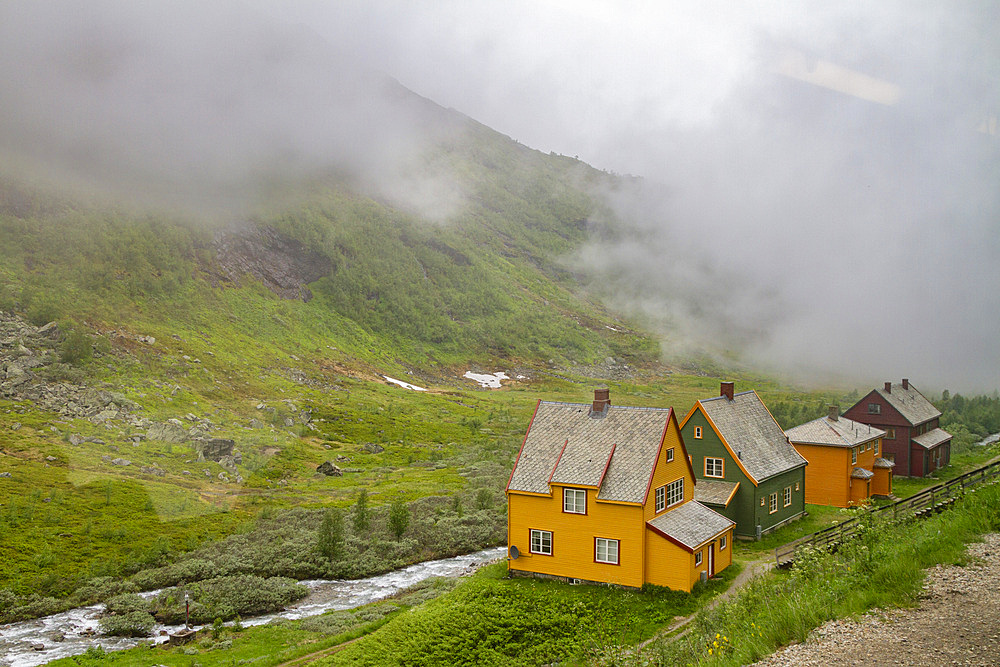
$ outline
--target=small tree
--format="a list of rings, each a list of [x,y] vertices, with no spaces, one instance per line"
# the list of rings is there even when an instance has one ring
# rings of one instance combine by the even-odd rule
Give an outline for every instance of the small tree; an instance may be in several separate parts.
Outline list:
[[[362,489],[357,499],[354,507],[353,522],[354,534],[359,535],[368,530],[370,523],[368,512],[368,495],[366,489]]]
[[[410,514],[406,504],[398,498],[391,503],[388,520],[390,530],[397,541],[402,537],[408,527],[410,519]]]
[[[343,514],[339,508],[332,508],[325,513],[318,533],[318,551],[329,560],[334,560],[340,556],[344,538],[344,525]]]

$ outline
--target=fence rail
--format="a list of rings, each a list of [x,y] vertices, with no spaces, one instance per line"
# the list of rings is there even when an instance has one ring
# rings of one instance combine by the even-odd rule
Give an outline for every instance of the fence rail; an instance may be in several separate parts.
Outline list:
[[[869,510],[871,514],[891,515],[891,523],[899,523],[915,517],[920,517],[941,511],[952,504],[964,489],[979,485],[1000,475],[1000,461],[996,461],[945,482],[928,488],[910,497]],[[805,546],[821,547],[834,546],[853,536],[858,530],[858,519],[852,518],[775,548],[776,563],[779,568],[789,566],[794,562],[796,551]]]

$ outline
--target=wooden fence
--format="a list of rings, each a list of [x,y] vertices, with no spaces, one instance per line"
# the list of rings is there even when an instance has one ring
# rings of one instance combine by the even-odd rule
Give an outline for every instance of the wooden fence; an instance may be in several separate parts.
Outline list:
[[[939,512],[951,505],[964,489],[978,485],[1000,475],[1000,461],[996,461],[964,474],[947,482],[930,487],[910,497],[868,510],[872,514],[878,514],[890,518],[890,523],[899,523],[912,518],[925,516],[931,513]],[[814,547],[832,547],[852,537],[858,530],[858,520],[853,518],[803,537],[776,548],[775,553],[777,567],[787,567],[793,563],[798,549],[807,545]]]

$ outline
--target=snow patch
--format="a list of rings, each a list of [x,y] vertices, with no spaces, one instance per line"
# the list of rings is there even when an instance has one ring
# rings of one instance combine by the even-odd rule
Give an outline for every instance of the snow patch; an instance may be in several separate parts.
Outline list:
[[[484,388],[497,389],[501,388],[501,380],[510,379],[505,372],[498,372],[491,374],[477,374],[467,370],[463,377],[470,379],[478,383]]]
[[[395,384],[404,388],[416,391],[427,391],[426,389],[388,376],[383,375],[382,377],[387,381],[391,383]]]

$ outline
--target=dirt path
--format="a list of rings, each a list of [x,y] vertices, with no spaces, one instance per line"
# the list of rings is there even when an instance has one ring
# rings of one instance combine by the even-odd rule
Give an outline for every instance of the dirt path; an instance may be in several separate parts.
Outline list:
[[[637,648],[641,649],[660,638],[686,626],[701,611],[712,609],[723,601],[731,597],[753,578],[767,571],[773,567],[773,557],[769,555],[764,558],[746,563],[744,568],[727,589],[709,602],[705,607],[691,615],[679,619],[650,638],[639,644]],[[680,637],[687,633],[687,629],[684,629],[672,639]]]
[[[939,565],[929,569],[918,607],[909,609],[875,610],[855,620],[831,621],[813,631],[805,643],[787,647],[755,665],[762,667],[877,665],[1000,665],[1000,534],[986,535],[984,542],[968,545],[969,562],[965,567]]]

